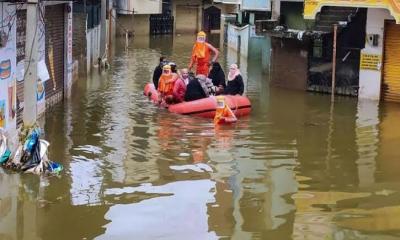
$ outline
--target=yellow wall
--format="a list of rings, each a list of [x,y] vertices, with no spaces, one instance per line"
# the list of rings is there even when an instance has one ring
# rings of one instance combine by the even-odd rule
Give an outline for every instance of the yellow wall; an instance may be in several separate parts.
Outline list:
[[[400,0],[354,0],[350,1],[346,0],[305,0],[304,9],[304,19],[315,19],[316,14],[320,11],[323,6],[334,6],[353,7],[376,8],[381,8],[388,9],[393,17],[397,20],[395,21],[400,24]]]

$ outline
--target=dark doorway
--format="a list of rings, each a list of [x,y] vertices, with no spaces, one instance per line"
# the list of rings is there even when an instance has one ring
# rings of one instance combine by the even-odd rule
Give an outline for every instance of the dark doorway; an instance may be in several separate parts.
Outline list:
[[[220,30],[221,18],[221,10],[218,8],[214,6],[210,6],[212,7],[207,8],[204,10],[203,21],[203,27],[204,31],[210,32],[213,30]]]

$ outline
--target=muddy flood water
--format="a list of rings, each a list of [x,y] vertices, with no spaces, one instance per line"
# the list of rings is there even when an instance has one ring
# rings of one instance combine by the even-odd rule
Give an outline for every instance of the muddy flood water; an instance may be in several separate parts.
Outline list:
[[[142,94],[144,85],[148,82],[161,54],[177,62],[178,66],[187,66],[193,40],[192,36],[180,36],[175,38],[136,38],[127,52],[123,47],[116,49],[111,70],[100,75],[96,71],[87,79],[80,79],[74,87],[73,97],[55,106],[42,120],[46,139],[50,141],[50,158],[63,164],[65,168],[59,177],[42,177],[9,173],[0,169],[0,240],[140,239],[202,240],[215,239],[270,239],[274,240],[297,239],[375,239],[383,240],[400,239],[400,105],[362,101],[352,98],[339,97],[332,109],[329,96],[269,87],[267,69],[261,65],[259,51],[252,51],[248,60],[238,58],[226,49],[220,59],[226,70],[229,63],[238,62],[246,80],[246,93],[252,101],[252,114],[234,125],[215,128],[212,120],[175,115],[152,105]]]

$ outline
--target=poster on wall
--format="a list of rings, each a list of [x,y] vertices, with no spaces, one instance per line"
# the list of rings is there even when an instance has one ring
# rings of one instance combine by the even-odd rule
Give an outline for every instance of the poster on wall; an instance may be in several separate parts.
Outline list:
[[[10,81],[8,87],[8,117],[9,121],[13,121],[15,119],[16,115],[16,81],[14,80],[12,81]]]
[[[6,128],[8,130],[15,129],[16,123],[14,111],[15,112],[14,102],[16,98],[14,87],[16,78],[15,74],[16,68],[16,26],[15,22],[16,6],[5,3],[0,3],[0,33],[1,37],[0,42],[0,127]]]
[[[45,89],[44,82],[39,80],[37,84],[37,114],[40,115],[44,113],[45,111],[46,104],[45,99]]]
[[[4,128],[6,123],[6,100],[0,100],[0,127]]]

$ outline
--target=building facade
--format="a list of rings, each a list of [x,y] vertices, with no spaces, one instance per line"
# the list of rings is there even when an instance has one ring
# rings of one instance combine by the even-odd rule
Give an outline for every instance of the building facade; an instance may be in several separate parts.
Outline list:
[[[38,19],[36,28],[37,54],[37,89],[31,90],[36,92],[37,100],[37,116],[42,115],[50,106],[71,94],[73,64],[72,59],[72,3],[52,2],[40,2],[37,9]],[[25,99],[24,98],[24,85],[26,68],[33,51],[26,43],[27,37],[27,14],[26,5],[22,2],[16,4],[12,2],[1,2],[2,8],[2,27],[0,30],[1,41],[0,50],[1,77],[0,88],[0,126],[10,132],[15,131],[17,127],[21,125]]]

